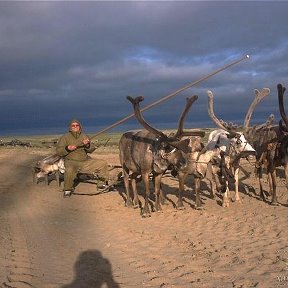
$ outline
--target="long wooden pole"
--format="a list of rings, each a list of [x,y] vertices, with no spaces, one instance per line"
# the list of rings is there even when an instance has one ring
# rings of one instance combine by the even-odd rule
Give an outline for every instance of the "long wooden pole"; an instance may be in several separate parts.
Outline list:
[[[175,96],[185,90],[200,83],[217,74],[227,69],[232,66],[236,65],[244,60],[249,59],[249,55],[245,55],[245,56],[229,64],[224,66],[205,76],[196,81],[192,82],[170,94],[161,98],[158,100],[148,105],[141,109],[141,112],[145,111],[169,99]],[[133,113],[120,120],[109,126],[101,130],[95,134],[89,137],[92,139],[99,135],[125,122],[134,116],[134,113]]]

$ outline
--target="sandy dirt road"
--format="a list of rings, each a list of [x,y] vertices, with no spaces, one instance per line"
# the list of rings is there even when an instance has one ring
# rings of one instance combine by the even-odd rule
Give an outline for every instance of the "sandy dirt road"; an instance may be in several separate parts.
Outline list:
[[[145,219],[141,218],[139,209],[127,209],[122,196],[123,188],[119,186],[119,190],[98,195],[94,184],[81,183],[77,188],[76,195],[64,199],[54,180],[47,187],[44,183],[32,184],[31,165],[47,152],[30,149],[1,149],[0,158],[0,212],[0,287],[74,288],[131,287],[224,288],[241,287],[288,287],[288,237],[287,224],[288,216],[287,193],[283,183],[279,181],[279,200],[283,206],[272,206],[259,200],[253,192],[241,190],[242,204],[232,203],[228,209],[220,207],[220,198],[216,201],[209,198],[206,183],[203,184],[202,199],[205,209],[201,211],[194,210],[194,194],[189,183],[184,197],[186,209],[179,211],[175,210],[177,179],[165,178],[163,181],[169,204],[163,208],[163,213],[152,213],[152,217]],[[100,155],[115,164],[118,160],[118,154]],[[258,187],[252,176],[244,181],[252,187]]]

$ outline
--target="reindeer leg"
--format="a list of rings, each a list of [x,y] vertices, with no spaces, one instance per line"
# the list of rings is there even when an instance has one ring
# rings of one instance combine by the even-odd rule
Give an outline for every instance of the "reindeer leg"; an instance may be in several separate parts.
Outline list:
[[[216,190],[218,193],[222,191],[223,189],[223,185],[221,184],[218,175],[216,178],[216,175],[213,175],[214,180],[216,185]],[[216,196],[216,193],[215,194]]]
[[[234,173],[235,185],[235,201],[239,203],[242,203],[242,201],[239,195],[239,167],[235,167]]]
[[[269,190],[269,196],[272,196],[273,194],[273,181],[272,177],[273,179],[272,172],[270,172],[269,174],[268,172],[268,176]]]
[[[182,195],[184,190],[184,186],[186,178],[188,174],[187,174],[184,172],[179,171],[178,177],[179,181],[179,182],[178,199],[176,204],[176,208],[179,210],[185,209],[184,204],[183,206]]]
[[[264,192],[262,180],[263,180],[262,178],[263,174],[262,171],[262,167],[258,168],[257,169],[257,173],[259,184],[260,192],[260,196],[259,194],[260,199],[264,201],[265,203],[266,201],[266,196]],[[269,173],[268,174],[269,176]]]
[[[161,205],[168,205],[167,200],[166,202],[166,198],[162,189],[162,186],[160,182],[160,201]]]
[[[135,209],[136,208],[140,207],[140,203],[137,189],[137,179],[136,181],[138,174],[139,173],[132,173],[131,178],[131,185],[133,193],[133,200],[132,205]],[[134,206],[133,204],[134,202]]]
[[[160,198],[161,181],[162,174],[158,175],[156,175],[154,181],[155,179],[155,187],[154,185],[155,189],[156,198],[155,205],[155,210],[158,212],[162,212],[162,209],[160,201],[161,196]]]
[[[209,162],[207,166],[207,170],[205,179],[206,178],[209,181],[210,185],[210,195],[211,199],[215,199],[215,198],[217,187],[216,179],[215,174],[217,173],[215,168],[213,167],[212,163]]]
[[[200,190],[201,178],[197,177],[195,177],[194,180],[195,189],[196,197],[196,209],[202,209],[202,205],[200,197]]]
[[[210,195],[211,199],[215,200],[216,197],[215,197],[217,189],[217,187],[215,175],[212,175],[211,178],[213,179],[208,179],[210,183]]]
[[[151,217],[151,214],[149,206],[150,186],[149,188],[149,173],[144,173],[146,174],[142,174],[142,179],[144,184],[145,194],[144,199],[145,197],[145,202],[144,206],[142,210],[142,217],[146,218],[147,217]]]
[[[226,181],[226,188],[224,193],[223,194],[222,206],[223,208],[228,207],[230,206],[229,193],[229,188],[228,181]]]
[[[286,184],[286,188],[288,192],[288,163],[285,163],[284,166],[285,178]]]
[[[123,166],[123,174],[124,184],[126,192],[126,201],[125,205],[128,207],[133,207],[133,205],[130,195],[130,189],[129,174],[128,170],[126,170]]]
[[[280,205],[278,201],[277,200],[276,182],[276,171],[275,169],[271,172],[271,176],[272,192],[272,200],[271,205]]]

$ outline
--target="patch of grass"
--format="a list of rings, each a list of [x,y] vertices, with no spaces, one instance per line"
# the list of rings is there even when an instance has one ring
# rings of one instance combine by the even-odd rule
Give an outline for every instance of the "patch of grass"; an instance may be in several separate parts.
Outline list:
[[[62,135],[36,135],[34,136],[8,136],[0,137],[1,143],[6,143],[16,139],[24,143],[30,143],[32,148],[54,149],[56,145],[58,140]],[[119,141],[123,133],[122,131],[117,133],[104,133],[95,137],[91,140],[97,147],[97,152],[104,153],[118,152],[118,147]],[[204,144],[206,145],[209,133],[214,129],[210,128],[204,128],[202,129],[192,129],[195,130],[201,130],[205,132],[205,136],[203,139]],[[176,130],[164,130],[163,133],[168,134]],[[4,147],[7,148],[11,146],[0,146],[2,148]],[[29,149],[29,146],[24,148]]]

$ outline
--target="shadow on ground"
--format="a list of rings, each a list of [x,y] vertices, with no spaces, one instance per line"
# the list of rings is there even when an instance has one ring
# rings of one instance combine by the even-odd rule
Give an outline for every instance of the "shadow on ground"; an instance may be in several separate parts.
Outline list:
[[[81,253],[78,258],[74,266],[75,274],[75,279],[69,284],[63,286],[60,288],[99,288],[103,287],[102,285],[106,284],[105,288],[106,287],[111,288],[120,288],[120,286],[114,279],[112,273],[112,268],[109,260],[103,257],[101,252],[97,250],[88,250]]]

